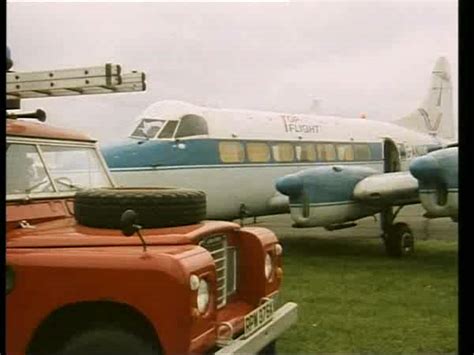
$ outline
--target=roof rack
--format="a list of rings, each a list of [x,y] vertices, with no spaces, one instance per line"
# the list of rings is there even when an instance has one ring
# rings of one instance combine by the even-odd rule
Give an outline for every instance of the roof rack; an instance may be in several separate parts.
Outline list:
[[[95,94],[114,93],[143,91],[146,89],[145,76],[143,72],[131,71],[133,72],[122,74],[121,65],[108,63],[102,66],[86,67],[82,68],[27,72],[7,72],[7,86],[6,90],[7,98],[7,109],[12,109],[19,108],[19,100],[29,98],[38,98],[62,96]]]

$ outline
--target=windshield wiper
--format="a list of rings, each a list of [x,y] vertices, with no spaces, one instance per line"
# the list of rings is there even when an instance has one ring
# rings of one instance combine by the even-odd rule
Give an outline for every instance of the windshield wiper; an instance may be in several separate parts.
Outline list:
[[[82,187],[82,186],[74,184],[69,177],[59,177],[54,179],[54,182],[65,186],[74,189],[81,189]]]

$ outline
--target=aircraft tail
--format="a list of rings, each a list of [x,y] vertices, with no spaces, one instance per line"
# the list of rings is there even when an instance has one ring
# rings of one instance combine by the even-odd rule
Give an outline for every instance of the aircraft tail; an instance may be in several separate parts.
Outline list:
[[[436,62],[431,75],[431,80],[429,90],[420,107],[410,114],[394,122],[404,127],[433,135],[447,139],[455,139],[455,134],[451,77],[449,63],[445,57],[440,57]]]

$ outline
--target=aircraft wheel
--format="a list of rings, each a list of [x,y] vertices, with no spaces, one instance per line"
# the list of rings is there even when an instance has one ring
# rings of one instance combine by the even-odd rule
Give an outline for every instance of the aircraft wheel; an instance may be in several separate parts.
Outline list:
[[[411,230],[406,223],[395,223],[385,235],[384,239],[386,251],[389,256],[396,257],[408,256],[414,253],[414,239],[413,234]]]

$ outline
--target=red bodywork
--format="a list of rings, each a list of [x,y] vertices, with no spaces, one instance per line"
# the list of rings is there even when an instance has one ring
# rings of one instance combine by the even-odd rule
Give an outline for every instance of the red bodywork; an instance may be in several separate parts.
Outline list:
[[[243,317],[258,305],[261,299],[275,293],[279,289],[281,281],[281,258],[275,254],[277,238],[271,231],[263,228],[241,228],[236,224],[228,222],[204,221],[198,224],[178,227],[141,230],[148,249],[144,252],[138,236],[124,237],[119,230],[90,228],[78,224],[73,216],[73,197],[11,201],[7,203],[7,264],[14,272],[14,287],[6,297],[7,309],[7,354],[24,354],[37,330],[54,311],[85,302],[103,301],[130,306],[151,324],[165,353],[205,352],[215,347],[218,323],[226,321],[233,325],[234,335],[243,332]],[[237,269],[237,291],[228,297],[226,306],[218,309],[216,303],[217,284],[216,279],[216,265],[209,251],[198,245],[203,238],[216,235],[226,235],[229,245],[238,248]],[[26,122],[7,122],[7,135],[68,140],[93,141],[86,136],[52,128],[42,124]],[[196,291],[191,290],[189,281],[192,273],[209,281],[211,292],[210,306],[205,314],[197,312]],[[270,282],[264,275],[265,256],[267,252],[273,256],[275,274]]]

